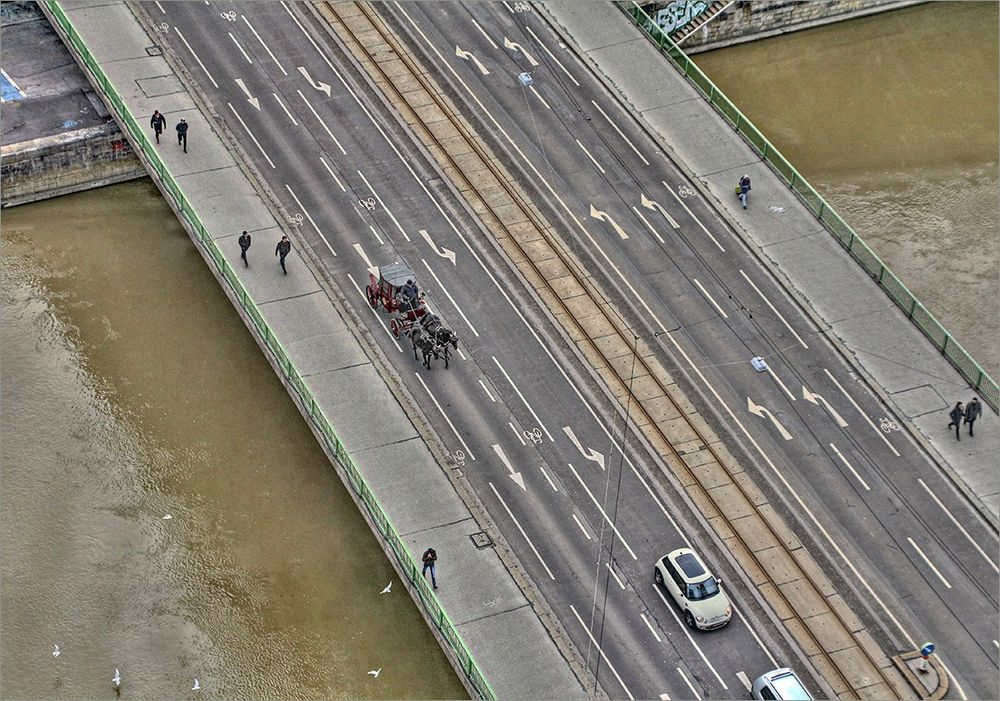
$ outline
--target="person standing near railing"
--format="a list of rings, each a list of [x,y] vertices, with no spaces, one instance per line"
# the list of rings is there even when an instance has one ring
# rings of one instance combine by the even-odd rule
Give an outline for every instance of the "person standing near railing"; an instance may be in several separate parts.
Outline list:
[[[183,145],[183,150],[186,154],[188,125],[185,119],[182,118],[176,126],[176,129],[178,137],[178,145]]]
[[[157,110],[154,110],[150,123],[155,133],[156,144],[160,144],[160,136],[166,126],[166,121],[164,115]]]
[[[748,174],[744,174],[739,182],[739,196],[743,209],[747,209],[748,203],[748,193],[751,189],[751,181]]]

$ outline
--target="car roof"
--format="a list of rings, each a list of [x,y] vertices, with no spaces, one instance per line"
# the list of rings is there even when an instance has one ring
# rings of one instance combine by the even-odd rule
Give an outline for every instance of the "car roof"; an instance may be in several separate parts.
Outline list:
[[[674,562],[684,578],[690,582],[698,581],[709,575],[707,569],[695,552],[688,548],[681,548],[668,554],[668,558]]]
[[[770,684],[778,694],[779,698],[791,700],[801,700],[805,701],[811,698],[800,681],[794,673],[790,669],[781,674],[776,674],[770,678]]]

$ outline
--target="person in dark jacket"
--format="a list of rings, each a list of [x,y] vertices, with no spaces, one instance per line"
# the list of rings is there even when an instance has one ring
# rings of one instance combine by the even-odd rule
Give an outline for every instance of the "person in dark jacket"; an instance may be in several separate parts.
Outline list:
[[[977,397],[974,397],[966,406],[964,415],[965,421],[969,427],[969,433],[970,437],[974,437],[973,430],[973,425],[982,413],[981,405]]]
[[[158,110],[154,110],[150,123],[155,133],[156,143],[160,144],[160,136],[166,126],[166,121],[164,116]]]
[[[285,260],[291,249],[291,244],[287,236],[283,235],[276,248],[275,253],[276,256],[280,256],[279,261],[284,274],[287,274],[287,270],[285,264]]]
[[[246,256],[247,252],[250,247],[252,242],[251,237],[248,232],[244,230],[238,240],[241,251],[241,257],[244,261],[246,267],[248,267],[248,261]]]
[[[188,125],[185,119],[182,118],[176,126],[176,129],[178,137],[178,145],[183,145],[184,153],[186,153]]]
[[[739,198],[744,209],[746,209],[748,205],[748,193],[751,189],[751,181],[748,174],[744,174],[739,182],[739,190],[740,188]]]
[[[951,411],[949,415],[951,421],[948,425],[949,428],[953,426],[955,427],[956,437],[960,441],[960,425],[965,417],[965,411],[961,402],[957,402],[955,406]]]
[[[426,578],[426,573],[429,568],[431,575],[432,585],[434,589],[437,589],[435,571],[435,565],[437,558],[436,551],[432,548],[428,548],[422,556],[423,567],[422,568],[422,576]]]

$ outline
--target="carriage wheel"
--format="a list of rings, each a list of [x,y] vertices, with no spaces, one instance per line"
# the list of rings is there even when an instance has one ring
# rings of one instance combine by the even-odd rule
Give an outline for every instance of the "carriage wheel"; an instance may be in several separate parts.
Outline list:
[[[390,330],[395,338],[399,339],[401,331],[401,323],[396,319],[394,318],[390,320]]]
[[[368,301],[370,305],[373,309],[377,309],[378,303],[378,298],[375,289],[370,285],[366,285],[366,293]]]

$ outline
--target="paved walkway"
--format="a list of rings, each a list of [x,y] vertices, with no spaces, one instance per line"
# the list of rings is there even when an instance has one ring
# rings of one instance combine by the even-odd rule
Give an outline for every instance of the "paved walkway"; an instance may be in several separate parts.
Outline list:
[[[946,426],[948,412],[956,401],[968,402],[975,394],[969,385],[821,225],[786,186],[734,132],[625,14],[609,3],[554,0],[542,6],[604,76],[658,139],[665,152],[716,200],[715,205],[815,319],[856,363],[867,381],[883,397],[896,416],[907,421],[914,435],[995,528],[1000,510],[999,417],[985,403],[975,439],[965,433],[960,443]],[[749,209],[743,211],[732,191],[742,173],[749,173],[754,185]],[[786,208],[782,215],[770,211],[771,205]],[[995,313],[995,300],[989,300],[988,307]]]
[[[207,229],[212,233],[274,334],[289,355],[417,562],[425,548],[434,546],[439,556],[439,599],[499,698],[580,698],[587,696],[537,615],[493,547],[477,548],[469,536],[484,530],[460,496],[363,345],[331,299],[322,271],[315,274],[296,241],[284,276],[272,252],[283,231],[273,212],[231,154],[225,138],[220,135],[164,58],[146,51],[154,43],[123,2],[93,0],[62,4],[101,67],[141,125],[146,125],[154,108],[164,113],[169,125],[158,152]],[[236,238],[243,227],[253,235],[249,269],[241,263]],[[181,116],[190,124],[188,154],[177,145],[174,126]]]

